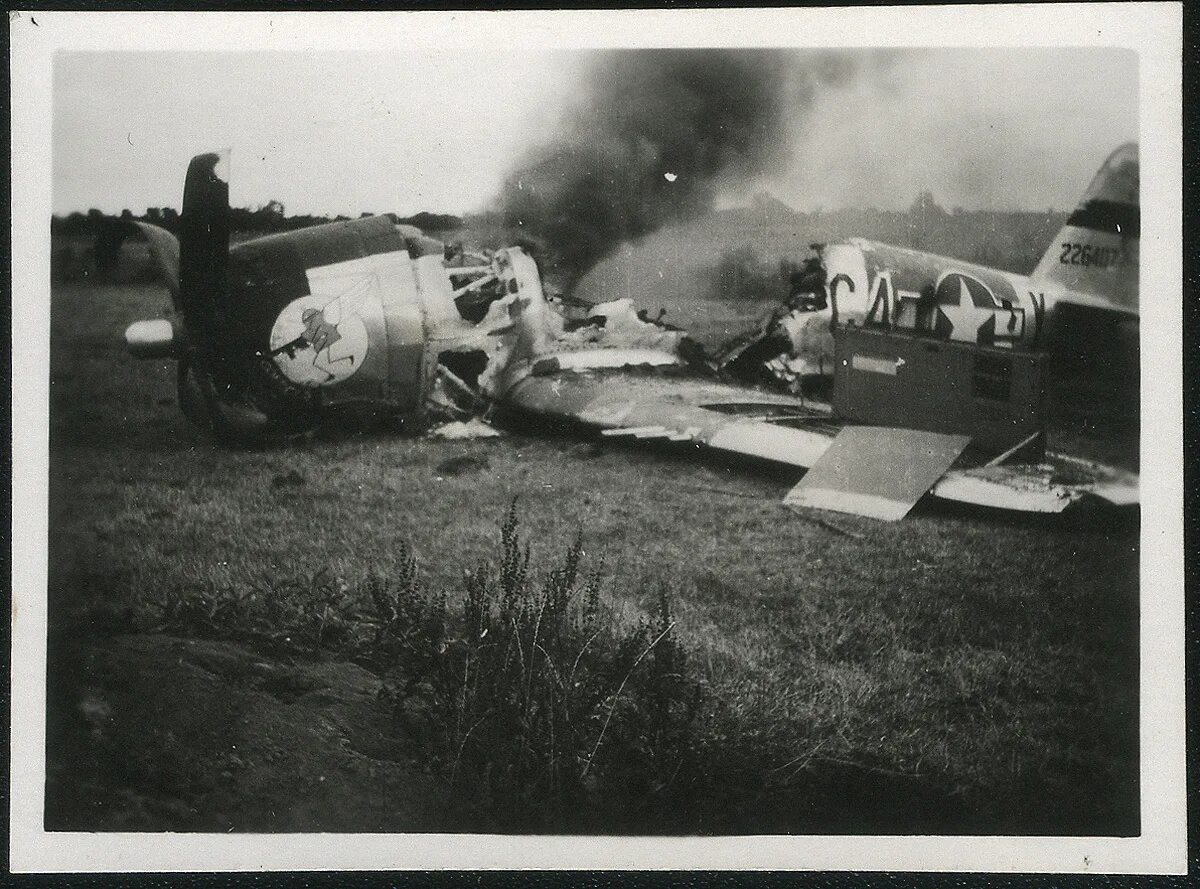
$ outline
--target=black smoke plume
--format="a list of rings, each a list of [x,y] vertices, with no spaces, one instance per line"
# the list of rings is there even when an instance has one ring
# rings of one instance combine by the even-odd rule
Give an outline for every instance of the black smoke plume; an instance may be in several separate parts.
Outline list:
[[[708,212],[720,188],[742,184],[780,168],[788,161],[793,122],[808,107],[820,86],[846,80],[858,65],[852,56],[836,53],[800,53],[782,50],[626,50],[601,53],[590,66],[578,101],[568,113],[560,134],[537,149],[506,180],[499,200],[505,222],[541,250],[542,267],[568,291],[590,267],[624,241],[645,235],[665,224]]]

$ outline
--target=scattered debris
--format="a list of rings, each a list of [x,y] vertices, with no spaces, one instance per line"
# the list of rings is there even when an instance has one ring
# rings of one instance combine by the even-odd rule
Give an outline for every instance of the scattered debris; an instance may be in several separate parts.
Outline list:
[[[465,421],[454,421],[443,424],[430,431],[431,437],[451,441],[499,437],[504,434],[478,417],[474,417]]]

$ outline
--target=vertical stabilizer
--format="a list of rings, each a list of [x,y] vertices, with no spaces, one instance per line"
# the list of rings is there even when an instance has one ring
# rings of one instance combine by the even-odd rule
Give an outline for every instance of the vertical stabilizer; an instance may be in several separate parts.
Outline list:
[[[1138,311],[1138,251],[1140,228],[1138,145],[1129,142],[1111,154],[1092,181],[1080,202],[1031,275],[1031,283],[1054,291],[1063,290],[1061,300],[1133,313]]]

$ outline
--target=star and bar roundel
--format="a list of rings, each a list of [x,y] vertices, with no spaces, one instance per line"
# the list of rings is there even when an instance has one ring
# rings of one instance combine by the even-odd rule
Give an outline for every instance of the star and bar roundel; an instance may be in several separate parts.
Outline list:
[[[934,320],[934,332],[941,338],[984,345],[1010,348],[1023,337],[1025,330],[1025,311],[1012,300],[998,298],[989,286],[974,276],[961,271],[951,270],[945,272],[938,278],[935,287],[936,316]]]

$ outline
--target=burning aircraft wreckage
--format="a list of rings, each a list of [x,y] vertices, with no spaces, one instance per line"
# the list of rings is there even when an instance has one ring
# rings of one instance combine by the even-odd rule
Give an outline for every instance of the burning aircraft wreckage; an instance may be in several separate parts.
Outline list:
[[[1104,272],[1136,272],[1136,231],[1111,230],[1117,169],[1128,172],[1131,149],[1136,196],[1136,147],[1114,153],[1063,233],[1089,243],[1089,266],[1053,266],[1036,281],[859,240],[821,246],[793,281],[793,297],[757,337],[717,355],[708,355],[681,330],[638,312],[628,299],[592,305],[547,296],[535,261],[518,246],[478,255],[453,250],[386,215],[336,222],[230,245],[228,195],[218,155],[199,155],[188,168],[179,236],[139,223],[172,293],[175,317],[133,323],[125,337],[135,357],[177,360],[179,403],[188,418],[231,444],[283,440],[348,416],[386,417],[412,429],[450,436],[491,431],[481,418],[495,407],[614,440],[657,440],[686,454],[700,449],[807,470],[783,501],[792,508],[825,508],[897,521],[923,496],[1009,510],[1058,514],[1077,504],[1136,505],[1137,476],[1045,449],[1045,346],[1057,304]],[[798,383],[812,373],[832,374],[832,398],[827,405],[802,397]],[[1136,316],[1136,290],[1132,302],[1115,310]]]

